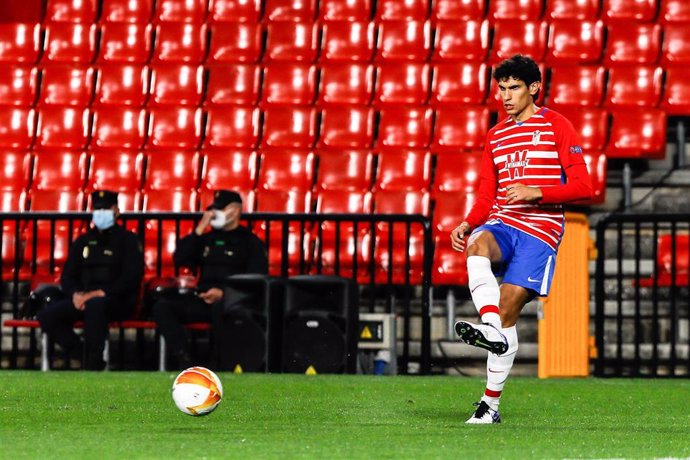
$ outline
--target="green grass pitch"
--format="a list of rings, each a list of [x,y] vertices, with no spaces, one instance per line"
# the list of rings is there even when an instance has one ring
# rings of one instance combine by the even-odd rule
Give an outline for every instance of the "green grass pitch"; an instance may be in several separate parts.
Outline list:
[[[468,426],[464,424],[483,388],[482,379],[461,377],[401,377],[220,374],[225,388],[224,400],[215,412],[205,417],[191,417],[176,410],[169,393],[175,373],[114,373],[0,371],[0,458],[210,458],[419,459],[450,458],[631,458],[690,457],[690,380],[581,379],[541,380],[530,378],[512,378],[507,385],[501,408],[504,423],[492,426]]]

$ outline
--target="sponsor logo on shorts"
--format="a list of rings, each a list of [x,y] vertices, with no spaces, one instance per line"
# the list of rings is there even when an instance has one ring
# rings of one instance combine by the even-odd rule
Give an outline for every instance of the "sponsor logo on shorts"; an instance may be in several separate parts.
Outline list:
[[[583,152],[582,147],[580,146],[571,146],[569,149],[570,153],[573,154],[582,154]]]

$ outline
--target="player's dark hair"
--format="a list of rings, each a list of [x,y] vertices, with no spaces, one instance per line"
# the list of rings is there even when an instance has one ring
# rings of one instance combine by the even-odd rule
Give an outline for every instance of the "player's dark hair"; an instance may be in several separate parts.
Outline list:
[[[542,82],[541,72],[536,62],[529,57],[518,54],[501,62],[493,71],[493,78],[498,82],[512,77],[516,80],[522,80],[528,87],[534,82]],[[536,91],[538,92],[533,96],[533,100],[537,99],[540,91]]]

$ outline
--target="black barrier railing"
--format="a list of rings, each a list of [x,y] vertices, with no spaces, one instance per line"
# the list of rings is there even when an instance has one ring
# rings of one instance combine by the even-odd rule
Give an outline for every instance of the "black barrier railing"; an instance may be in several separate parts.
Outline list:
[[[406,372],[410,361],[412,285],[421,285],[421,316],[420,373],[427,374],[431,372],[431,311],[430,307],[431,273],[434,250],[430,218],[419,215],[392,214],[388,215],[365,214],[261,213],[244,213],[242,219],[266,244],[271,274],[284,277],[300,274],[331,274],[351,278],[368,287],[368,310],[373,312],[379,293],[386,293],[386,312],[400,313],[403,321],[403,349],[399,361],[401,372]],[[22,299],[20,291],[22,284],[54,281],[73,241],[88,228],[91,214],[83,212],[56,213],[48,212],[0,213],[0,228],[3,232],[0,241],[3,267],[2,278],[5,285],[10,287],[6,300],[11,302],[12,317],[19,318]],[[144,248],[148,276],[178,275],[179,267],[172,266],[172,255],[168,246],[170,236],[175,240],[191,232],[201,213],[144,213],[123,213],[120,217],[121,224],[138,234]],[[401,304],[402,312],[395,312],[394,295],[402,286],[403,295]],[[16,327],[12,332],[12,348],[16,351],[18,335]],[[0,348],[2,343],[2,333],[0,329]]]
[[[687,241],[690,230],[690,215],[662,214],[613,214],[605,217],[598,223],[596,239],[598,251],[596,265],[595,294],[595,327],[597,356],[594,362],[596,376],[690,377],[690,306],[688,268],[690,257]]]

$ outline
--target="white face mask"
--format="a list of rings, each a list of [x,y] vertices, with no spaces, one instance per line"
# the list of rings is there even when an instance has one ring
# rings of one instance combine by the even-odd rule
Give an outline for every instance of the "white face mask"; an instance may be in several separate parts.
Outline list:
[[[96,228],[100,230],[105,230],[111,228],[115,223],[114,211],[111,209],[98,209],[93,211],[92,221]]]
[[[221,210],[216,209],[214,212],[214,216],[210,223],[211,227],[215,229],[220,229],[224,228],[227,223],[227,217],[225,213]]]

